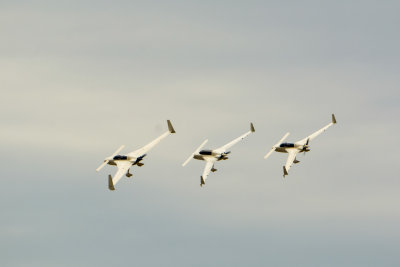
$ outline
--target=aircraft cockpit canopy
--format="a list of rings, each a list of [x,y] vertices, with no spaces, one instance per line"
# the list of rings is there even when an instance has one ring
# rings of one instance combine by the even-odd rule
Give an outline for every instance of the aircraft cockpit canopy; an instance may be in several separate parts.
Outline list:
[[[294,144],[292,143],[283,143],[279,145],[281,146],[279,147],[284,147],[282,148],[289,147],[294,147]]]
[[[198,153],[201,155],[212,155],[212,150],[202,150]]]
[[[127,160],[127,156],[120,155],[116,155],[113,159],[114,160]]]

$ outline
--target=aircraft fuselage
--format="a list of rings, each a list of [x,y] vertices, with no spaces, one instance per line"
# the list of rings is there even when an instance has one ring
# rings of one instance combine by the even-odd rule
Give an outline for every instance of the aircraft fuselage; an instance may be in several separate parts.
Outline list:
[[[309,146],[307,145],[300,145],[292,143],[283,143],[279,145],[281,146],[275,148],[275,151],[278,152],[284,153],[288,153],[288,149],[296,149],[300,151],[298,152],[306,152],[310,151]]]
[[[131,157],[124,155],[117,155],[113,158],[108,161],[108,164],[111,165],[117,165],[116,162],[117,161],[127,161],[132,162],[132,166],[133,165],[140,163],[146,155],[146,154],[143,155],[137,158],[133,157]]]
[[[197,160],[206,160],[206,158],[217,158],[218,161],[223,160],[229,159],[228,158],[226,155],[230,153],[230,152],[219,153],[212,150],[201,150],[199,153],[194,155],[193,158]]]

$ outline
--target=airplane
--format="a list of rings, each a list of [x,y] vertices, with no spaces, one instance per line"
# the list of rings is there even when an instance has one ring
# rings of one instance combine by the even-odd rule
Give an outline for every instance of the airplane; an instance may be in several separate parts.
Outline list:
[[[283,177],[285,178],[286,175],[288,175],[288,172],[292,165],[301,162],[296,159],[296,155],[303,152],[305,153],[310,151],[309,142],[325,131],[331,126],[337,122],[333,113],[331,123],[330,123],[324,127],[303,139],[295,143],[281,143],[289,136],[289,132],[285,134],[281,140],[273,146],[271,150],[264,156],[264,159],[267,159],[274,151],[284,153],[288,153],[288,157],[285,166],[283,166]]]
[[[125,155],[117,155],[125,146],[123,145],[114,152],[111,156],[107,157],[104,161],[96,170],[97,172],[101,170],[105,165],[115,165],[118,169],[113,178],[110,174],[108,177],[108,188],[111,190],[115,190],[115,185],[125,174],[129,179],[132,175],[129,171],[132,166],[136,165],[139,167],[145,165],[141,162],[148,152],[163,139],[170,134],[176,133],[170,121],[171,120],[167,120],[168,127],[168,131],[163,134],[148,144],[141,148]]]
[[[203,174],[200,178],[200,184],[201,188],[205,183],[206,178],[207,179],[210,172],[214,172],[218,170],[214,168],[215,162],[222,160],[226,160],[228,159],[227,155],[232,152],[227,150],[246,137],[251,133],[256,132],[252,123],[250,125],[250,131],[244,134],[230,142],[225,145],[213,150],[201,150],[208,141],[207,139],[198,147],[182,165],[183,167],[193,158],[197,160],[201,160],[206,161],[205,170],[204,168]]]

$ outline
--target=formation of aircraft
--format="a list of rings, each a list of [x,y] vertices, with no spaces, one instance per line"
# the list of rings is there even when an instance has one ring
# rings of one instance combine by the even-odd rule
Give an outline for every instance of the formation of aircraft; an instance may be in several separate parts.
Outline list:
[[[108,177],[108,188],[111,190],[115,190],[115,184],[125,175],[129,178],[131,177],[130,168],[135,165],[139,167],[144,165],[142,161],[149,151],[163,139],[172,134],[176,133],[169,119],[167,121],[168,127],[168,131],[163,134],[148,144],[141,148],[125,155],[121,155],[117,154],[124,148],[124,145],[119,148],[110,156],[104,159],[104,162],[95,171],[100,171],[106,164],[117,166],[117,171],[113,178],[110,174]],[[253,124],[251,122],[250,126],[250,130],[232,141],[216,149],[202,149],[209,140],[206,140],[196,149],[182,165],[185,166],[193,157],[193,159],[205,161],[206,163],[202,176],[200,178],[200,186],[203,186],[210,173],[218,170],[214,168],[214,164],[218,161],[229,159],[227,155],[231,153],[230,148],[248,136],[255,131]],[[267,159],[274,151],[284,153],[288,153],[288,157],[285,166],[283,166],[283,177],[287,176],[289,170],[293,164],[299,163],[295,156],[299,153],[305,153],[310,151],[310,142],[319,135],[325,131],[331,126],[336,124],[336,119],[333,113],[332,116],[331,123],[301,140],[294,143],[282,143],[289,135],[287,132],[280,141],[273,146],[271,150],[263,158]]]
[[[226,160],[229,158],[226,156],[232,152],[227,150],[229,149],[243,139],[255,131],[253,124],[251,122],[250,126],[250,130],[244,134],[230,142],[216,149],[212,150],[201,150],[208,141],[207,139],[198,147],[182,165],[184,166],[193,158],[197,160],[201,160],[207,162],[204,169],[203,174],[200,178],[200,186],[204,185],[207,178],[210,173],[218,170],[214,168],[215,162],[222,160]]]

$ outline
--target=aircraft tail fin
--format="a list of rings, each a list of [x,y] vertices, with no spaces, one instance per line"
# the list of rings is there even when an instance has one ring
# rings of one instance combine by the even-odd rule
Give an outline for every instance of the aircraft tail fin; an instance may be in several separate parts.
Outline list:
[[[172,133],[176,133],[176,131],[174,129],[170,120],[167,120],[169,132]]]
[[[112,190],[116,190],[115,189],[113,182],[112,177],[110,174],[108,177],[108,186],[109,190],[114,191]]]
[[[285,166],[283,166],[283,170],[284,174],[283,176],[284,178],[287,174],[288,176],[288,173]]]
[[[201,187],[206,184],[205,183],[203,176],[201,176],[201,183],[200,185]]]

